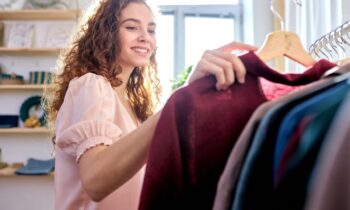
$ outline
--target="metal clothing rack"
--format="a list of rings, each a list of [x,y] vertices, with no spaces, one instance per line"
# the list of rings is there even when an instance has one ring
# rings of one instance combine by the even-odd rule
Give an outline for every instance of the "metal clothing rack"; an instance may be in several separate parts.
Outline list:
[[[314,57],[320,59],[325,58],[331,61],[339,61],[343,59],[348,59],[350,51],[350,19],[330,32],[324,35],[315,41],[309,48],[309,53]]]

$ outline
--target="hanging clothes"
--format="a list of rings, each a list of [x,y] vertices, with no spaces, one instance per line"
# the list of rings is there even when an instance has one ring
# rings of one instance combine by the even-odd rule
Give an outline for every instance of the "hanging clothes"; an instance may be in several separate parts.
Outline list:
[[[345,98],[343,103],[337,112],[335,119],[331,126],[330,131],[326,136],[318,158],[311,176],[312,180],[309,184],[305,207],[306,210],[317,210],[340,209],[350,209],[349,195],[350,195],[350,157],[349,153],[350,143],[350,120],[349,116],[350,98],[350,92]]]
[[[295,151],[285,158],[286,162],[285,170],[280,172],[280,180],[276,185],[274,191],[274,203],[275,209],[303,209],[307,192],[307,186],[310,180],[310,176],[318,156],[319,151],[323,144],[324,137],[326,134],[337,110],[342,102],[343,99],[350,89],[350,84],[344,83],[340,84],[328,91],[323,94],[312,98],[316,104],[311,105],[312,101],[306,101],[311,104],[304,103],[299,105],[292,110],[298,109],[302,112],[309,107],[313,111],[306,110],[305,116],[301,119],[301,123],[305,119],[309,119],[305,126],[304,131],[300,132],[300,136],[298,142],[291,142],[295,145]],[[290,192],[294,192],[292,197]],[[324,97],[322,101],[321,95],[322,96]]]
[[[258,108],[254,113],[245,127],[231,152],[225,167],[224,171],[221,176],[218,185],[215,200],[214,206],[213,210],[226,210],[231,208],[233,194],[236,187],[239,174],[247,152],[257,128],[259,126],[262,119],[269,110],[274,109],[278,109],[278,107],[291,107],[299,103],[307,98],[311,97],[334,84],[335,82],[332,76],[337,75],[334,71],[332,75],[328,75],[328,77],[318,81],[312,83],[304,87],[302,91],[297,91],[284,96],[276,100],[267,102],[258,107]]]
[[[306,191],[305,186],[308,182],[314,162],[317,157],[317,153],[322,144],[322,138],[331,122],[336,109],[342,101],[349,88],[348,82],[343,80],[350,77],[349,73],[350,68],[346,67],[342,67],[336,72],[331,72],[335,75],[344,74],[335,78],[330,78],[310,85],[305,87],[302,92],[296,92],[281,98],[273,102],[274,104],[266,103],[257,109],[260,113],[257,119],[251,118],[244,131],[253,131],[243,138],[244,130],[241,136],[234,148],[231,154],[223,174],[220,179],[216,196],[214,210],[223,209],[234,209],[303,209],[304,202]],[[290,153],[287,170],[281,181],[276,187],[274,181],[275,170],[273,168],[274,158],[275,141],[277,134],[283,126],[282,120],[285,119],[287,129],[293,130],[293,134],[285,135],[283,140],[289,140],[299,135],[298,139],[299,143],[294,152]],[[307,102],[309,107],[307,110],[311,115],[304,112],[299,114],[293,113],[289,110],[298,109],[300,112],[302,106],[307,107]],[[304,128],[304,131],[299,133],[297,128]],[[290,114],[291,119],[287,119],[283,116]],[[263,114],[261,110],[269,110]],[[326,90],[332,91],[326,95]],[[237,151],[243,147],[244,151]],[[291,145],[284,148],[293,148]],[[313,106],[309,105],[313,100]],[[323,96],[323,101],[319,98]],[[288,141],[289,144],[294,141]],[[342,80],[343,84],[339,84]]]
[[[313,118],[309,129],[317,130],[313,134],[317,133],[319,135],[306,135],[304,142],[312,144],[299,150],[307,150],[306,154],[302,154],[297,158],[299,162],[294,164],[282,181],[274,190],[273,185],[273,158],[276,136],[285,113],[289,111],[282,106],[278,111],[270,110],[264,117],[255,135],[245,160],[238,180],[238,184],[233,198],[232,209],[288,209],[302,209],[304,202],[305,193],[304,190],[307,183],[311,168],[314,163],[316,155],[322,141],[322,132],[317,131],[326,131],[327,127],[332,119],[334,111],[340,103],[345,94],[349,91],[349,85],[344,83],[321,94],[304,102],[307,105],[301,104],[297,106],[304,105],[304,110],[300,111],[300,115],[293,115],[293,117],[299,116],[304,117],[312,116]],[[306,111],[311,112],[308,116]],[[305,106],[309,109],[305,111]]]
[[[150,148],[139,208],[140,210],[153,209],[212,209],[217,183],[232,148],[248,120],[259,105],[268,101],[261,88],[260,76],[275,83],[280,83],[292,86],[299,85],[304,85],[318,80],[324,73],[336,65],[325,60],[321,60],[302,74],[281,74],[273,70],[258,58],[253,51],[240,57],[247,70],[246,81],[244,85],[234,84],[228,89],[224,91],[215,91],[215,78],[207,77],[197,81],[186,87],[175,92],[165,105],[158,123]]]

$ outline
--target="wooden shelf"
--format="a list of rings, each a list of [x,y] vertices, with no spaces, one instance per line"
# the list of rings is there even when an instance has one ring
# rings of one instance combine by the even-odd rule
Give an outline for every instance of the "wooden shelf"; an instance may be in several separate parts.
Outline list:
[[[18,90],[22,91],[29,90],[27,91],[35,90],[39,90],[43,91],[45,88],[49,88],[52,86],[48,85],[39,85],[31,84],[15,85],[1,85],[0,83],[0,91],[3,90]]]
[[[0,20],[75,20],[80,16],[81,12],[80,10],[72,10],[74,9],[67,10],[63,10],[45,9],[31,10],[27,9],[29,10],[14,10],[0,11]]]
[[[57,48],[12,48],[0,47],[0,54],[27,54],[31,55],[40,54],[55,54],[55,55],[59,53],[63,49]]]
[[[19,175],[15,174],[16,168],[7,167],[7,168],[0,169],[0,177],[54,177],[54,172],[49,173],[51,174],[45,175],[33,175],[35,176],[27,175]]]
[[[47,128],[0,128],[0,134],[49,134],[49,129]]]

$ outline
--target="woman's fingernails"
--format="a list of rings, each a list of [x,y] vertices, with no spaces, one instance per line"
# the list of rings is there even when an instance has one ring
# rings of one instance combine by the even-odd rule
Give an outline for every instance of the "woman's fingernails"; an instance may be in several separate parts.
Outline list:
[[[245,82],[245,78],[244,77],[242,78],[238,78],[238,82],[241,84],[244,84]]]

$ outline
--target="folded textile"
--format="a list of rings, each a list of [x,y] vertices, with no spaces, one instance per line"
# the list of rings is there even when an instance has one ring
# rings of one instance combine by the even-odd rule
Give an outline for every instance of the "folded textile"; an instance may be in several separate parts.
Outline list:
[[[17,115],[0,115],[0,128],[9,128],[18,127],[19,116]]]
[[[44,160],[39,160],[32,158],[30,158],[25,166],[21,167],[14,172],[18,175],[46,175],[53,171],[54,169],[54,159]]]

